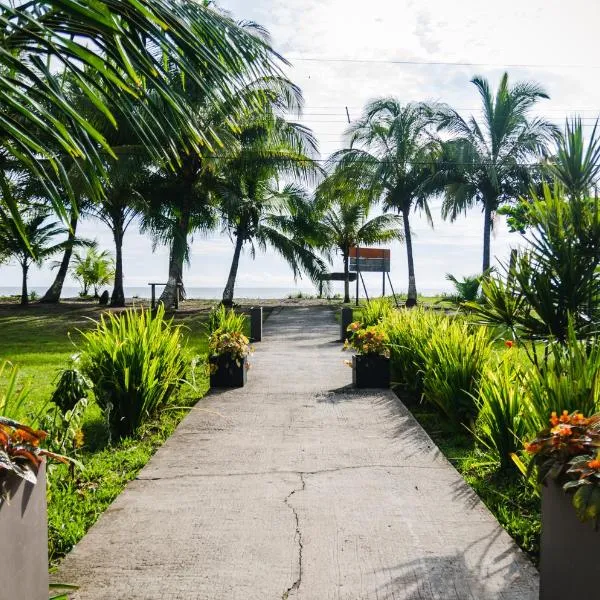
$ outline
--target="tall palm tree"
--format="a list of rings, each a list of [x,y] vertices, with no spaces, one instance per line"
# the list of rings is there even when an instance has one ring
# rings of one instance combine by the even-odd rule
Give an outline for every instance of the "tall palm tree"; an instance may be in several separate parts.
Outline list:
[[[548,144],[557,136],[557,128],[543,119],[535,117],[530,118],[530,111],[538,101],[549,97],[542,87],[532,82],[522,82],[509,86],[508,73],[504,74],[494,95],[486,78],[476,76],[472,80],[482,100],[482,116],[479,120],[473,116],[465,120],[451,107],[440,107],[436,116],[439,128],[448,132],[454,137],[445,144],[436,168],[432,189],[443,190],[445,196],[442,207],[442,217],[453,221],[462,213],[477,204],[481,205],[484,216],[482,272],[487,272],[490,267],[491,232],[495,213],[501,204],[515,200],[527,189],[532,181],[532,160],[546,155]]]
[[[94,2],[49,0],[44,2],[3,3],[0,7],[0,67],[1,79],[0,144],[14,163],[27,166],[44,184],[57,209],[61,213],[61,188],[70,193],[69,179],[61,157],[75,159],[88,180],[90,193],[99,197],[103,194],[100,185],[105,164],[97,148],[110,155],[112,149],[102,133],[71,105],[63,83],[67,79],[98,108],[108,122],[115,123],[115,110],[123,114],[155,160],[177,162],[181,149],[199,148],[206,143],[205,133],[197,128],[190,107],[177,89],[171,86],[171,71],[175,68],[200,87],[211,84],[208,94],[216,101],[235,97],[236,87],[231,85],[231,74],[239,73],[241,66],[252,65],[253,77],[278,72],[278,56],[265,41],[240,27],[229,17],[210,7],[208,2],[181,2],[177,0],[98,0]],[[156,119],[156,105],[148,91],[171,108],[171,119]],[[53,72],[58,64],[68,77]],[[15,205],[6,207],[18,218]]]
[[[347,133],[350,137],[350,148],[335,153],[330,160],[340,175],[360,186],[371,190],[371,200],[381,200],[386,211],[395,211],[402,216],[407,255],[408,273],[408,293],[407,306],[414,306],[417,302],[417,294],[412,237],[410,225],[411,210],[422,210],[432,225],[432,221],[427,199],[426,185],[431,176],[433,158],[439,143],[432,134],[432,121],[430,112],[425,105],[410,103],[403,105],[395,98],[382,98],[368,104],[362,117],[350,126]]]
[[[403,239],[402,228],[402,221],[398,215],[383,214],[369,219],[370,204],[365,194],[357,193],[355,189],[347,187],[343,190],[338,189],[335,197],[330,199],[330,203],[319,216],[320,226],[319,230],[320,238],[320,245],[327,250],[334,248],[339,250],[342,254],[344,270],[344,302],[350,302],[349,283],[349,256],[351,248],[363,245],[378,244]],[[321,189],[329,187],[326,182]]]

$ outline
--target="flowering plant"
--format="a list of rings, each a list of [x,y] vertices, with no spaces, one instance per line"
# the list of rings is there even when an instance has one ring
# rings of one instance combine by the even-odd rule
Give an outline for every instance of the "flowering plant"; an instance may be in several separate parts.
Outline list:
[[[360,322],[353,322],[348,327],[347,331],[351,333],[344,345],[344,349],[354,349],[359,355],[376,355],[388,358],[390,357],[389,339],[386,331],[379,325],[374,325],[364,328]]]
[[[208,344],[209,356],[214,357],[226,355],[230,356],[235,361],[239,364],[253,351],[249,343],[249,339],[242,333],[237,331],[224,331],[218,328],[209,336]]]
[[[37,480],[37,470],[44,456],[56,459],[62,462],[68,463],[67,458],[41,448],[40,444],[47,436],[46,432],[39,430],[35,430],[16,421],[0,416],[0,476],[6,473],[12,472],[18,477],[35,484]]]
[[[529,468],[538,467],[538,482],[542,483],[549,479],[556,481],[568,492],[573,492],[573,504],[579,518],[583,521],[590,519],[597,520],[600,515],[600,413],[587,418],[579,412],[570,413],[564,411],[560,416],[553,412],[550,419],[550,427],[543,429],[532,442],[525,444],[525,450],[534,457]]]

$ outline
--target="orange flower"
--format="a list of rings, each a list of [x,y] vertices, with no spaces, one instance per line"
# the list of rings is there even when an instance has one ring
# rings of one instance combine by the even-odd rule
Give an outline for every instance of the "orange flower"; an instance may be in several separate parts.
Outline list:
[[[525,443],[524,446],[525,451],[530,454],[535,454],[539,451],[541,447],[539,443],[531,442],[533,443]]]
[[[571,420],[569,414],[567,410],[563,410],[563,412],[559,420],[562,423],[570,423]]]
[[[557,426],[559,423],[559,419],[557,416],[556,410],[555,412],[554,410],[551,414],[550,422],[552,426]]]
[[[514,346],[514,342],[511,340],[506,340],[505,342],[505,346],[508,348],[512,348]]]
[[[559,424],[552,429],[551,432],[553,435],[563,437],[567,437],[572,435],[572,427],[569,425]]]
[[[585,418],[582,413],[575,413],[571,419],[572,424],[577,425],[583,426],[587,425],[588,421],[589,420]]]
[[[596,458],[588,462],[587,465],[590,468],[596,470],[600,470],[600,459]]]

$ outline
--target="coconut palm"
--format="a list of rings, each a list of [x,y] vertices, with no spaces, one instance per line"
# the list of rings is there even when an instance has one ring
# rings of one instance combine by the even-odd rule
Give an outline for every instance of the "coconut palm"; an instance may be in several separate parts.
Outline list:
[[[64,249],[66,241],[55,243],[54,239],[67,233],[65,228],[58,222],[48,220],[50,215],[49,211],[43,207],[29,207],[25,205],[18,204],[20,216],[19,222],[6,212],[0,213],[0,236],[2,240],[3,253],[8,257],[13,258],[19,263],[22,271],[22,282],[21,305],[25,306],[29,303],[28,284],[28,273],[32,264],[40,266],[49,258],[60,252]]]
[[[203,2],[181,2],[177,0],[100,0],[94,2],[51,0],[44,2],[3,3],[0,7],[0,89],[2,93],[0,124],[0,145],[14,164],[27,166],[44,184],[57,209],[61,213],[60,188],[71,191],[62,156],[76,159],[89,184],[89,194],[102,196],[100,183],[105,164],[99,149],[109,155],[113,151],[103,134],[71,105],[64,84],[65,79],[93,103],[109,122],[114,124],[117,112],[124,117],[153,157],[162,161],[177,161],[182,149],[199,148],[207,142],[206,133],[198,129],[190,107],[177,89],[172,87],[170,75],[174,68],[199,86],[207,86],[207,93],[216,101],[235,97],[236,87],[231,85],[231,74],[239,74],[241,66],[252,65],[253,77],[275,72],[278,57],[264,40],[237,26],[233,20]],[[158,119],[155,99],[171,107],[171,119]],[[3,166],[0,175],[5,178],[7,167]],[[13,205],[10,210],[18,217]]]
[[[410,225],[411,212],[416,209],[423,211],[431,225],[432,221],[427,199],[426,185],[430,179],[433,158],[438,146],[437,140],[432,136],[430,112],[425,105],[410,103],[403,106],[396,98],[382,98],[368,104],[362,117],[347,130],[350,137],[350,148],[335,153],[330,159],[340,174],[348,179],[350,185],[357,185],[369,189],[372,200],[382,200],[385,211],[395,211],[402,216],[407,255],[408,275],[408,292],[407,307],[417,303],[417,294],[412,237]]]
[[[532,184],[533,160],[545,156],[548,145],[557,134],[557,128],[543,119],[535,117],[530,118],[530,111],[539,100],[549,97],[542,87],[532,82],[520,82],[510,87],[507,72],[502,78],[494,95],[486,78],[478,76],[472,80],[482,100],[482,116],[479,120],[473,116],[465,120],[455,110],[448,107],[441,107],[436,116],[440,127],[454,136],[445,144],[437,165],[432,189],[443,190],[445,196],[442,207],[442,217],[453,221],[470,208],[479,204],[484,214],[482,272],[487,272],[490,267],[491,234],[494,215],[500,205],[517,199]]]
[[[344,270],[344,302],[350,302],[349,287],[349,259],[350,249],[358,246],[378,244],[403,239],[402,228],[403,224],[401,218],[397,215],[385,214],[369,218],[370,206],[367,195],[348,187],[343,190],[338,190],[328,207],[319,215],[320,227],[320,243],[324,249],[337,248],[342,254]],[[321,203],[323,199],[323,190],[327,188],[329,194],[331,189],[326,182],[321,188]]]
[[[108,251],[98,251],[96,244],[89,248],[85,254],[75,252],[73,256],[73,263],[71,269],[72,276],[79,282],[82,287],[81,296],[87,296],[91,286],[94,290],[94,297],[99,298],[98,292],[99,288],[110,283],[113,279],[115,271],[113,259]]]

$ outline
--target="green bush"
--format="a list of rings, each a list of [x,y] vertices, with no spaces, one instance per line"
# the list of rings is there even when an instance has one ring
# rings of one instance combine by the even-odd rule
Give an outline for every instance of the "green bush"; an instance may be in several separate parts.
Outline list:
[[[360,321],[364,328],[371,326],[377,325],[385,319],[395,312],[395,307],[390,299],[386,297],[369,300],[361,309]]]
[[[82,372],[92,383],[96,400],[106,417],[111,434],[120,437],[131,434],[149,417],[166,404],[181,385],[186,369],[186,363],[180,328],[172,326],[172,322],[164,319],[164,308],[160,307],[154,316],[151,311],[127,311],[120,316],[110,315],[101,317],[96,329],[82,333],[84,343],[81,359]]]
[[[520,451],[528,434],[525,410],[524,388],[522,382],[522,371],[518,363],[510,358],[510,353],[506,353],[501,363],[497,365],[490,365],[484,372],[479,385],[479,394],[476,404],[479,413],[476,424],[475,436],[491,457],[493,462],[498,462],[501,469],[506,469],[516,466],[510,455]]]
[[[410,391],[419,396],[422,392],[422,377],[425,367],[423,348],[427,343],[434,331],[448,318],[443,313],[419,308],[396,310],[386,316],[383,322],[383,326],[387,332],[391,350],[391,357],[393,374],[399,383],[405,384]]]
[[[488,330],[482,326],[474,328],[461,318],[446,318],[431,333],[429,339],[420,350],[424,365],[423,380],[423,395],[425,399],[438,407],[453,423],[471,424],[477,416],[477,405],[476,401],[481,377],[491,352],[491,340]]]
[[[51,401],[59,408],[62,414],[72,410],[82,398],[87,398],[91,385],[79,370],[74,366],[63,369],[60,373],[57,384],[51,397]]]

